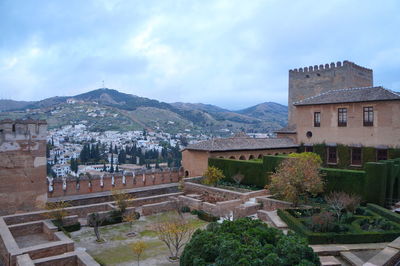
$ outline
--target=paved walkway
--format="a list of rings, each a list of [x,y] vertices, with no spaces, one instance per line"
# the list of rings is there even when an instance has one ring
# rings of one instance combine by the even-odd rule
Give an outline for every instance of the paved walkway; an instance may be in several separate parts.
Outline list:
[[[105,191],[103,192],[98,192],[85,194],[75,195],[64,196],[58,197],[54,197],[48,198],[48,201],[51,202],[66,201],[70,201],[86,199],[101,197],[109,196],[113,195],[111,191]],[[121,190],[127,193],[134,193],[147,191],[152,190],[167,188],[174,187],[178,187],[179,183],[171,183],[167,184],[164,184],[149,186],[142,187],[129,189],[123,189]]]

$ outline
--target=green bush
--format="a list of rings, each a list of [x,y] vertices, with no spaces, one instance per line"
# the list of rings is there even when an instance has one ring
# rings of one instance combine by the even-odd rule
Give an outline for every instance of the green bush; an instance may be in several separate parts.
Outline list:
[[[313,152],[319,155],[323,162],[323,165],[326,165],[327,154],[326,151],[326,147],[325,143],[320,143],[322,144],[317,144],[313,145]]]
[[[180,260],[180,266],[209,265],[241,265],[245,266],[256,265],[276,266],[291,265],[320,265],[319,258],[307,244],[305,240],[296,235],[291,234],[285,235],[281,231],[274,228],[269,228],[266,224],[259,220],[254,220],[247,218],[242,218],[235,221],[225,221],[220,225],[214,225],[205,230],[198,230],[194,233],[190,242],[186,245]]]
[[[216,217],[201,210],[197,210],[199,211],[196,211],[196,213],[199,219],[200,219],[207,222],[216,222],[218,219],[218,217]]]
[[[190,208],[188,206],[185,206],[181,207],[180,211],[183,213],[187,213],[190,212]]]
[[[337,148],[338,161],[338,165],[336,165],[340,168],[347,168],[350,166],[351,162],[351,154],[350,149],[348,146],[342,145],[338,145]]]
[[[363,165],[368,162],[376,162],[376,149],[372,147],[362,147],[362,157]]]
[[[389,159],[391,159],[400,158],[400,149],[395,149],[393,148],[388,150],[388,155]]]

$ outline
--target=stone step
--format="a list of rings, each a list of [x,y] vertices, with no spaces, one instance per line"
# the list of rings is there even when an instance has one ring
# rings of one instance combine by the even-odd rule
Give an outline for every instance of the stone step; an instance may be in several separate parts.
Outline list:
[[[322,266],[341,266],[342,264],[333,256],[320,256],[320,261]]]
[[[286,223],[277,215],[277,211],[271,211],[259,210],[258,213],[258,217],[269,222],[275,227],[281,229],[287,229],[288,227]]]
[[[340,252],[340,256],[347,262],[353,266],[362,266],[364,263],[364,261],[362,260],[357,256],[351,252],[347,252],[348,251],[344,252]]]

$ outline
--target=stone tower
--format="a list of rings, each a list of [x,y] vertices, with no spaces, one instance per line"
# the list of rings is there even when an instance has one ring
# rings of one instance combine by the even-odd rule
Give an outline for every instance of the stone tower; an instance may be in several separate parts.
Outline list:
[[[289,85],[288,106],[289,110],[288,125],[293,126],[294,125],[293,116],[293,102],[294,102],[325,92],[332,90],[359,87],[368,87],[373,86],[373,70],[365,68],[348,61],[343,61],[343,63],[340,62],[322,65],[318,65],[296,69],[289,70]]]
[[[46,168],[47,163],[46,158],[46,145],[47,125],[46,121],[40,120],[0,120],[0,216],[14,213],[22,211],[30,211],[35,210],[40,203],[44,203],[47,199]]]

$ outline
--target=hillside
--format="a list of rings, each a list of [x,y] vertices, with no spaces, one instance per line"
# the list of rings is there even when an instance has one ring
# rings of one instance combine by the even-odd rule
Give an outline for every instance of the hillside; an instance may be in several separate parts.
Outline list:
[[[0,119],[9,118],[22,118],[47,119],[50,128],[71,124],[86,124],[92,131],[113,130],[139,130],[145,128],[151,130],[161,130],[172,133],[184,132],[226,134],[237,131],[258,132],[267,132],[272,131],[285,125],[287,117],[287,107],[276,103],[264,103],[238,111],[231,111],[209,104],[195,103],[168,103],[124,93],[109,89],[99,89],[69,97],[54,97],[35,102],[20,102],[9,100],[0,100],[7,101],[7,105],[0,109]]]

